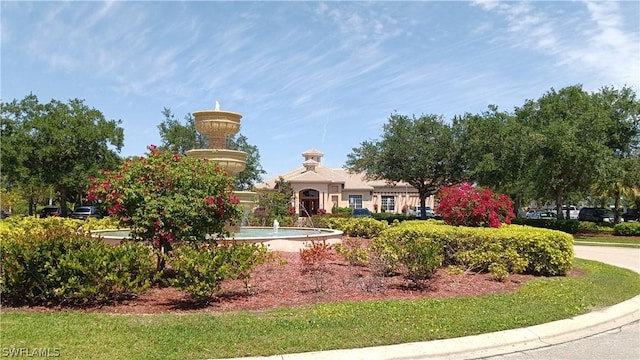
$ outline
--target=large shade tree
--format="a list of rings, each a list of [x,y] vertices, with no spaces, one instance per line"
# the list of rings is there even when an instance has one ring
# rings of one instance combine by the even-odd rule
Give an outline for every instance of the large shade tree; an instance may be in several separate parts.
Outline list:
[[[586,193],[597,178],[597,170],[610,152],[603,141],[604,120],[600,116],[590,95],[577,84],[558,90],[552,89],[537,100],[528,100],[522,107],[515,109],[518,120],[532,133],[527,139],[531,147],[530,163],[531,179],[537,191],[537,197],[555,201],[558,218],[563,218],[562,207],[568,194],[579,192]]]
[[[583,198],[588,195],[594,195],[601,198],[608,196],[612,198],[616,208],[621,195],[637,185],[633,172],[637,167],[639,135],[639,105],[634,92],[626,87],[620,90],[606,87],[595,93],[586,93],[579,84],[557,90],[552,89],[536,100],[527,100],[523,106],[516,109],[516,115],[519,122],[528,132],[523,138],[530,145],[529,160],[529,180],[535,187],[537,197],[556,201],[558,218],[569,215],[561,213],[562,205],[568,196],[578,196]]]
[[[28,184],[27,187],[38,188],[53,186],[64,212],[67,212],[67,200],[80,201],[89,186],[89,176],[98,174],[100,169],[110,169],[116,167],[121,160],[117,153],[123,145],[123,130],[119,125],[121,120],[107,120],[101,112],[84,104],[83,100],[73,99],[65,103],[54,99],[45,104],[40,103],[35,95],[31,94],[22,99],[1,104],[3,171],[10,184]]]
[[[209,144],[206,135],[197,132],[195,126],[195,118],[190,114],[186,115],[184,119],[184,123],[176,119],[175,116],[169,108],[164,108],[162,112],[164,119],[158,126],[162,143],[160,147],[173,153],[184,154],[189,150],[196,149],[208,148]],[[257,147],[248,143],[247,137],[241,134],[236,134],[227,138],[226,149],[242,151],[247,153],[246,166],[244,170],[235,176],[234,190],[241,191],[251,190],[254,184],[258,182],[262,179],[262,175],[266,173],[260,163],[260,155]]]
[[[480,114],[468,114],[454,117],[453,124],[457,139],[461,146],[460,160],[464,165],[465,177],[479,185],[490,188],[497,192],[507,194],[515,201],[515,207],[519,208],[525,197],[531,193],[531,184],[528,180],[530,143],[526,140],[529,135],[529,130],[517,121],[514,115],[503,111],[499,111],[497,106],[490,105],[487,111]]]
[[[620,214],[621,200],[626,199],[628,203],[635,202],[636,189],[640,189],[640,101],[634,91],[627,86],[619,90],[611,87],[604,87],[592,95],[599,117],[602,121],[603,141],[606,147],[610,150],[606,159],[598,169],[598,183],[594,186],[596,191],[594,195],[613,199],[616,221]]]
[[[429,196],[434,195],[441,186],[450,185],[462,181],[462,168],[459,160],[459,147],[451,127],[443,121],[441,116],[431,114],[411,117],[394,113],[389,118],[383,129],[383,133],[380,139],[362,142],[358,148],[353,148],[351,153],[347,155],[345,166],[350,172],[363,172],[368,180],[385,180],[391,184],[403,181],[414,187],[418,192],[420,198],[421,212],[421,218],[426,218],[426,200]]]

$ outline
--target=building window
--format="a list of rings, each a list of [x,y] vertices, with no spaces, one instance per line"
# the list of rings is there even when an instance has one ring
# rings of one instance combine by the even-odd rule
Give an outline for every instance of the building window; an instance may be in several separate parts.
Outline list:
[[[395,212],[395,197],[393,196],[387,196],[383,195],[382,197],[381,195],[381,202],[382,208],[385,211],[391,212]]]
[[[315,190],[304,190],[302,193],[302,197],[309,198],[315,198],[319,197],[319,192]]]
[[[362,195],[349,195],[348,200],[349,198],[349,207],[353,209],[358,209],[362,208]]]

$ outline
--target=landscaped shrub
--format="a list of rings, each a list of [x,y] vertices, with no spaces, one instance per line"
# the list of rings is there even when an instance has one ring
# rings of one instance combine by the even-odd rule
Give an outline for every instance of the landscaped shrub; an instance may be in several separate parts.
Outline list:
[[[625,236],[640,236],[640,222],[627,222],[623,223],[615,224],[613,231],[614,235]]]
[[[599,224],[592,222],[580,221],[579,226],[578,233],[613,233],[614,226],[612,223],[611,225]]]
[[[395,222],[400,222],[408,220],[408,216],[405,214],[399,213],[401,214],[395,213],[386,212],[384,213],[373,213],[372,216],[375,219],[379,221],[384,221],[388,223],[389,224],[391,224]]]
[[[443,247],[443,265],[461,266],[466,269],[478,271],[489,271],[493,269],[497,278],[504,278],[501,274],[505,268],[510,273],[526,272],[543,275],[563,275],[571,268],[573,260],[573,237],[565,232],[514,225],[497,228],[475,228],[440,225],[436,222],[408,221],[394,227],[390,227],[371,243],[372,251],[377,251],[391,265],[394,258],[402,249],[398,248],[405,238],[424,238]]]
[[[331,257],[331,246],[322,241],[311,241],[306,247],[300,250],[301,268],[301,273],[310,275],[314,281],[315,286],[315,290],[319,292],[324,290],[324,277],[327,271],[327,262]]]
[[[385,221],[379,221],[372,218],[351,218],[333,217],[327,219],[326,223],[331,228],[343,231],[345,236],[360,237],[370,239],[374,238],[380,234],[385,229],[389,226]]]
[[[430,235],[429,231],[424,231],[424,227],[416,224],[427,222],[414,221],[388,228],[377,237],[371,241],[370,248],[372,258],[379,262],[379,266],[385,274],[390,274],[403,269],[406,277],[418,287],[424,287],[424,282],[430,278],[435,270],[442,265],[444,244],[442,239]],[[408,223],[413,223],[413,225],[404,226]]]
[[[242,210],[238,199],[232,192],[234,179],[213,161],[173,154],[150,145],[147,157],[129,159],[117,170],[104,172],[101,178],[93,180],[88,196],[90,200],[102,200],[108,208],[109,214],[119,218],[121,227],[130,229],[130,233],[133,238],[149,241],[162,253],[170,250],[174,241],[201,243],[208,241],[208,234],[226,234],[226,225],[239,221]],[[158,268],[162,269],[163,263],[159,255]]]
[[[596,223],[592,222],[580,221],[578,227],[578,232],[581,233],[594,233],[598,232],[598,227]]]
[[[334,215],[340,215],[351,216],[352,212],[352,209],[349,207],[334,207],[331,209],[331,213]]]
[[[549,229],[562,231],[570,234],[574,234],[580,232],[580,222],[576,220],[566,220],[544,219],[535,219],[517,218],[512,220],[512,224],[521,225],[525,225],[529,226]]]
[[[437,269],[442,266],[443,256],[443,248],[441,244],[433,239],[427,238],[403,238],[399,245],[401,250],[399,256],[400,263],[403,264],[406,270],[406,278],[413,282],[417,288],[424,288],[426,283]]]
[[[28,229],[0,242],[0,252],[2,259],[2,267],[0,279],[0,289],[3,303],[20,304],[90,304],[108,302],[128,297],[141,292],[150,286],[154,272],[153,257],[150,249],[140,243],[128,243],[115,247],[106,244],[100,239],[95,239],[63,226],[53,226],[43,230],[38,228]]]
[[[511,273],[519,273],[524,272],[542,275],[562,275],[571,269],[573,260],[573,236],[559,231],[513,225],[494,229],[480,229],[458,228],[452,242],[448,242],[448,247],[458,249],[454,251],[448,250],[446,254],[453,254],[452,261],[456,264],[460,264],[488,271],[491,264],[501,264]]]
[[[334,247],[337,253],[341,255],[351,266],[366,266],[369,262],[369,253],[367,247],[364,246],[362,238],[347,237],[342,239],[342,243],[335,244]]]
[[[251,272],[256,266],[265,262],[268,258],[267,248],[260,244],[239,242],[231,244],[185,244],[174,249],[168,259],[174,274],[170,282],[172,286],[185,291],[196,301],[209,301],[214,293],[219,290],[223,281],[230,279],[243,279],[247,291],[251,288],[249,281]]]
[[[227,243],[219,249],[226,255],[227,261],[227,265],[231,269],[230,278],[235,280],[240,278],[243,282],[248,293],[252,288],[250,281],[252,272],[257,266],[269,261],[277,260],[273,253],[268,251],[268,247],[262,244],[258,244],[239,241],[240,242],[231,241],[231,243]]]
[[[475,227],[482,226],[499,227],[503,223],[510,224],[510,220],[516,217],[513,212],[513,204],[509,197],[503,194],[497,195],[493,194],[489,189],[478,188],[466,182],[461,184],[448,187],[442,186],[437,194],[440,201],[437,210],[447,224],[452,225],[458,225]]]

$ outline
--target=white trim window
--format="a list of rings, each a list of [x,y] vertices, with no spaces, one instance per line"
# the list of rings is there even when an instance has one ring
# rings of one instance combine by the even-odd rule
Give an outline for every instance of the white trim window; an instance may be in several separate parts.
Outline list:
[[[387,212],[395,212],[395,198],[394,196],[382,195],[381,198],[381,205],[383,209]]]
[[[353,209],[358,209],[362,208],[362,195],[349,195],[348,198],[349,203],[349,207]]]

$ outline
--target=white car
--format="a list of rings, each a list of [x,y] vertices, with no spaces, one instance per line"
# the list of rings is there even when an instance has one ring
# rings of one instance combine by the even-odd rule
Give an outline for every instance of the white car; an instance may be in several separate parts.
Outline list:
[[[578,219],[579,211],[579,210],[576,206],[570,205],[569,206],[565,205],[564,207],[563,205],[562,215],[563,217],[566,216],[567,207],[569,210],[569,215],[570,213],[569,219]],[[557,208],[554,208],[551,210],[555,213],[557,210]]]
[[[409,215],[412,216],[420,217],[421,215],[421,207],[419,206],[417,206],[415,207],[409,211]],[[425,207],[426,215],[428,217],[434,217],[435,215],[434,211],[428,206]]]

